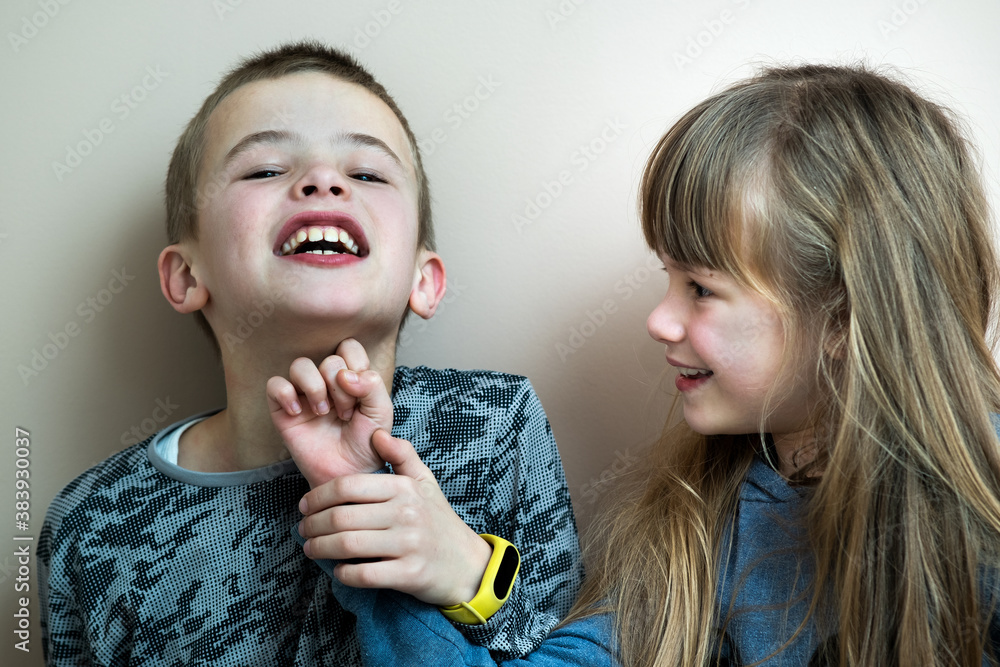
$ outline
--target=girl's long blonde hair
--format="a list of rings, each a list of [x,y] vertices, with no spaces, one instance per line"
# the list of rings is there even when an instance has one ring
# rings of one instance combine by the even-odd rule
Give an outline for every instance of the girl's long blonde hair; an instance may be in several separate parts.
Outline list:
[[[722,270],[769,297],[780,313],[794,358],[818,359],[815,374],[824,398],[812,414],[818,457],[799,475],[808,484],[808,531],[816,572],[810,613],[827,634],[837,634],[837,663],[844,665],[981,665],[995,599],[984,582],[992,582],[1000,549],[1000,449],[990,414],[1000,409],[1000,378],[988,343],[998,279],[987,206],[976,164],[950,113],[902,84],[861,67],[804,66],[769,69],[708,99],[684,115],[657,144],[639,188],[642,225],[649,246],[679,262]],[[710,665],[726,610],[716,607],[722,542],[761,434],[702,436],[682,424],[666,432],[592,535],[587,580],[571,619],[603,610],[615,611],[620,658],[625,666]]]

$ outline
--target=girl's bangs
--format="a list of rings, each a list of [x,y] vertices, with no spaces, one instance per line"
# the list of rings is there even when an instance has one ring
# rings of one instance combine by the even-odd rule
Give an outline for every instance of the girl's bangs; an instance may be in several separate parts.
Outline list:
[[[747,131],[746,125],[732,115],[740,111],[725,100],[711,98],[688,113],[669,130],[654,149],[644,172],[640,188],[640,213],[645,239],[650,248],[669,257],[678,264],[724,271],[745,284],[754,283],[747,256],[746,233],[749,222],[759,214],[750,204],[752,167],[760,162],[762,152],[751,140],[756,133]]]

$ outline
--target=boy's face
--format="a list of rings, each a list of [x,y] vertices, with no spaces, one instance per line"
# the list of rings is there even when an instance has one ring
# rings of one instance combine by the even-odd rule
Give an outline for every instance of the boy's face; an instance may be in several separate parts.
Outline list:
[[[364,88],[322,73],[308,72],[248,84],[230,94],[210,115],[199,179],[198,239],[193,250],[200,278],[210,295],[206,313],[218,336],[252,311],[267,312],[270,300],[275,316],[293,332],[295,323],[355,320],[362,329],[398,326],[415,280],[418,229],[417,186],[410,146],[402,126],[388,106]]]

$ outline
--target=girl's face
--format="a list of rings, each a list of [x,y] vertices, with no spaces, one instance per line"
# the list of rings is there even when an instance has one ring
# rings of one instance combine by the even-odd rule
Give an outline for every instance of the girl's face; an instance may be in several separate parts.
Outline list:
[[[763,421],[766,430],[774,435],[776,441],[796,440],[805,426],[816,396],[813,366],[802,360],[810,355],[793,354],[787,349],[784,328],[774,307],[759,293],[741,286],[729,275],[713,270],[679,265],[666,255],[660,255],[669,280],[666,296],[650,315],[647,322],[648,331],[654,339],[665,344],[667,362],[680,370],[675,383],[682,398],[685,421],[702,435],[757,433],[767,405],[771,410]]]

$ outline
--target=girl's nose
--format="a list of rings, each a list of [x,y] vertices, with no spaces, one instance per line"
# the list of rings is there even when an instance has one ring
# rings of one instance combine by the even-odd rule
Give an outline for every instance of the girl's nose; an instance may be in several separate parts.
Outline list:
[[[680,342],[684,339],[685,331],[681,309],[669,295],[652,311],[647,319],[647,330],[650,336],[656,341],[667,344]]]

